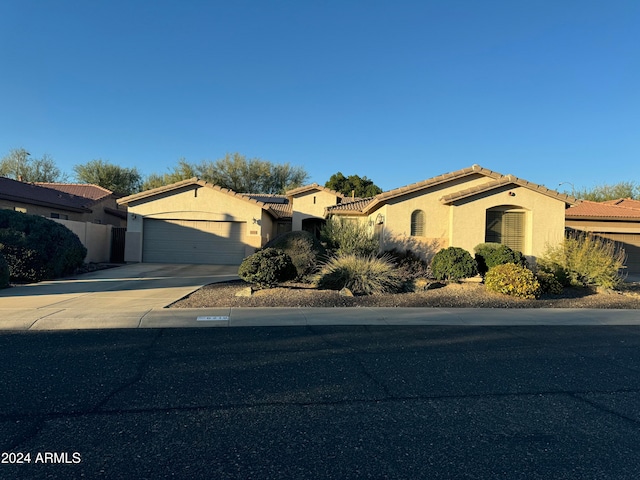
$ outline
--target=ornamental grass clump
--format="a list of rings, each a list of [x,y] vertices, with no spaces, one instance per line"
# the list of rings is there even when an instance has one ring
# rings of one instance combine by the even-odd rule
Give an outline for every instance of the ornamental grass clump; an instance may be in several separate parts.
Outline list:
[[[265,248],[244,259],[238,270],[238,276],[245,281],[261,288],[270,288],[276,286],[278,283],[294,279],[297,274],[296,269],[292,262],[291,258],[281,250],[273,248]]]
[[[392,261],[386,257],[369,256],[365,257],[349,254],[332,257],[322,266],[317,277],[317,286],[321,289],[339,290],[346,288],[356,295],[367,295],[391,293],[398,293],[403,283],[401,278],[396,271],[396,267]]]
[[[378,239],[372,234],[366,224],[340,218],[331,218],[326,222],[321,231],[321,239],[326,245],[327,249],[337,256],[344,255],[356,255],[362,257],[367,257],[375,255],[379,252],[380,246]]]
[[[532,271],[519,265],[509,263],[495,266],[488,271],[485,277],[485,287],[490,291],[526,299],[536,299],[541,293],[541,286]]]
[[[617,288],[624,282],[624,275],[621,273],[626,261],[625,251],[610,240],[590,234],[580,233],[575,233],[568,236],[560,245],[548,248],[544,255],[538,261],[538,265],[541,270],[555,274],[558,279],[566,285],[583,286],[598,286],[613,289]]]
[[[472,258],[469,252],[464,249],[457,247],[449,247],[440,251],[434,255],[431,265],[431,271],[436,280],[456,281],[474,276],[478,273],[476,261]]]

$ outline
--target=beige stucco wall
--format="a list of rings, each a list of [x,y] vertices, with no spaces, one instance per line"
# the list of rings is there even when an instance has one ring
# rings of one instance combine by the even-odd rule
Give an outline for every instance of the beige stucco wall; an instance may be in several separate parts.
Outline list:
[[[523,253],[527,256],[536,258],[543,255],[549,245],[557,245],[564,238],[565,214],[565,202],[526,188],[512,185],[508,188],[498,189],[458,202],[450,206],[450,223],[449,232],[451,245],[457,246],[472,252],[476,245],[485,241],[486,217],[486,211],[492,208],[501,207],[512,210],[525,211],[525,243]]]
[[[293,211],[292,218],[292,231],[302,230],[302,222],[304,219],[311,218],[323,219],[325,208],[337,204],[337,195],[321,190],[316,191],[314,190],[296,196],[292,198]]]
[[[95,204],[90,207],[91,212],[75,212],[48,206],[35,205],[19,202],[4,200],[0,200],[0,208],[6,208],[14,210],[16,207],[26,210],[27,214],[43,216],[50,219],[52,213],[58,214],[62,217],[66,216],[68,220],[105,224],[110,224],[116,226],[126,226],[126,220],[120,219],[112,215],[108,214],[103,210],[105,206],[115,209],[117,209],[117,205],[115,199],[109,198]],[[123,210],[124,206],[118,209]]]
[[[109,262],[111,255],[111,235],[112,225],[104,225],[86,222],[80,222],[68,220],[52,219],[52,220],[65,226],[78,236],[81,242],[87,249],[87,254],[85,258],[85,262]]]
[[[271,218],[260,206],[241,197],[232,195],[209,187],[204,187],[197,185],[191,185],[186,187],[156,195],[156,196],[129,203],[125,252],[125,262],[136,262],[142,260],[143,230],[143,220],[147,218],[246,222],[246,236],[244,240],[247,255],[253,253],[255,249],[261,247],[272,236],[273,226]]]
[[[451,245],[449,230],[450,207],[441,203],[440,198],[467,188],[475,187],[491,180],[484,176],[478,175],[473,175],[462,179],[457,179],[438,186],[392,199],[389,203],[370,213],[368,218],[373,224],[377,223],[378,215],[382,215],[384,220],[382,248],[387,251],[392,248],[410,250],[421,255],[428,260],[438,251]],[[425,214],[425,236],[411,236],[411,213],[416,210],[422,210]]]
[[[50,218],[52,213],[56,213],[62,216],[67,215],[69,220],[84,221],[83,213],[77,212],[72,212],[52,207],[35,205],[4,200],[0,200],[0,208],[15,210],[16,207],[22,209],[18,211],[26,210],[24,213],[41,216],[48,218]]]
[[[604,233],[627,233],[636,234],[640,233],[640,222],[611,221],[576,219],[566,219],[566,226],[578,230],[587,232]]]
[[[464,248],[472,253],[475,246],[485,241],[486,211],[491,208],[502,207],[519,210],[526,212],[526,227],[524,254],[534,259],[544,253],[548,245],[554,245],[562,241],[564,235],[565,217],[565,203],[561,201],[530,189],[513,185],[497,189],[459,201],[454,204],[444,204],[439,200],[444,196],[483,184],[492,180],[485,177],[469,177],[466,181],[456,181],[434,188],[396,198],[371,212],[363,220],[374,229],[379,220],[383,218],[382,249],[387,250],[391,248],[409,249],[428,258],[442,248],[453,246]],[[411,236],[411,212],[419,209],[424,211],[426,219],[424,237]]]

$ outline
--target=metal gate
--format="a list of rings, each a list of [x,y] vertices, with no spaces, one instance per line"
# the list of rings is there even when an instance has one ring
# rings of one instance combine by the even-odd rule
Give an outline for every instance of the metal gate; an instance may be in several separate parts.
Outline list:
[[[124,263],[125,241],[126,231],[126,227],[113,227],[111,234],[111,242],[110,263]]]

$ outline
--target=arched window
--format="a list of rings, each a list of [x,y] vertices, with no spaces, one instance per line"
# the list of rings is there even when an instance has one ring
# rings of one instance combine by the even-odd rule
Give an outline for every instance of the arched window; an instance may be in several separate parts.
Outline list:
[[[414,210],[411,215],[411,236],[425,236],[425,213],[421,210]]]

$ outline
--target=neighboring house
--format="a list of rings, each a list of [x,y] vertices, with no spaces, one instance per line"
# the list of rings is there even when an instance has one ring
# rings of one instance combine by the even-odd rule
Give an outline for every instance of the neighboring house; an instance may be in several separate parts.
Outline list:
[[[350,198],[316,184],[295,189],[282,196],[241,194],[209,184],[194,178],[119,199],[119,204],[128,206],[128,223],[125,261],[237,264],[278,234],[290,230],[316,230],[328,217],[339,217],[365,223],[381,240],[384,248],[409,248],[428,257],[447,245],[461,247],[471,252],[477,244],[489,241],[507,244],[535,260],[550,245],[556,244],[563,239],[565,224],[565,208],[576,203],[574,198],[509,175],[505,176],[476,165],[389,191],[367,199]]]
[[[118,206],[115,196],[109,191],[93,185],[78,185],[74,186],[81,195],[67,191],[72,186],[68,184],[33,184],[0,177],[0,208],[6,208],[25,213],[43,216],[49,218],[93,223],[108,224],[119,226],[126,226],[126,210]]]
[[[640,201],[628,199],[619,199],[600,203],[589,201],[584,201],[566,210],[566,226],[572,229],[592,233],[616,242],[624,249],[627,256],[627,274],[640,274]]]

